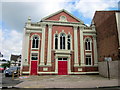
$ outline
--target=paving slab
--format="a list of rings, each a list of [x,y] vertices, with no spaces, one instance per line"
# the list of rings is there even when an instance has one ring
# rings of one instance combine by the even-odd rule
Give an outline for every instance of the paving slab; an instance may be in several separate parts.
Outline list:
[[[53,76],[51,75],[49,76],[30,76],[27,78],[22,79],[18,78],[18,79],[22,81],[22,83],[16,85],[15,87],[24,88],[90,88],[103,87],[110,86],[108,87],[113,86],[118,86],[118,79],[115,79],[113,78],[109,80],[108,78],[105,78],[98,75],[53,75]]]

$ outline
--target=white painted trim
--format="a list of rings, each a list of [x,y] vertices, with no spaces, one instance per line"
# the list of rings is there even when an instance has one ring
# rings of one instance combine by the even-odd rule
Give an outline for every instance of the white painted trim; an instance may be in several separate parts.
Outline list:
[[[86,65],[85,63],[85,66],[93,66],[93,62],[92,53],[85,53],[85,61],[86,59],[86,55],[90,55],[91,57],[91,65]]]
[[[79,46],[80,50],[80,54],[81,60],[80,65],[83,66],[85,65],[84,56],[84,46],[83,37],[83,33],[84,27],[80,27],[80,48]]]
[[[100,72],[72,72],[68,74],[93,74],[91,73],[95,74],[98,74]]]
[[[39,50],[40,46],[39,48],[40,44],[40,37],[38,34],[33,34],[31,37],[31,49],[34,50]],[[36,36],[39,38],[38,41],[39,41],[38,44],[38,48],[32,48],[33,41],[33,37]]]
[[[38,72],[38,74],[59,74],[56,72]]]
[[[22,74],[30,74],[30,72],[26,72],[22,71]]]
[[[52,39],[52,25],[48,25],[48,45],[47,58],[47,65],[51,65],[49,66],[53,65],[51,63],[51,50],[52,46],[51,48],[52,44],[52,41],[51,43]]]
[[[92,51],[92,43],[93,43],[91,38],[90,37],[86,37],[84,40],[84,45],[85,51]],[[90,41],[90,50],[86,50],[85,45],[86,39],[89,39]]]
[[[118,34],[119,46],[120,48],[120,12],[117,12],[115,13],[116,17],[117,26]]]
[[[97,35],[93,36],[93,44],[94,48],[93,46],[94,50],[94,66],[98,66],[98,61],[97,48],[97,44],[96,40],[96,36]]]
[[[36,33],[34,32],[38,33],[42,33],[42,31],[30,30],[26,30],[26,33]]]
[[[45,44],[45,31],[46,27],[45,29],[46,25],[42,25],[42,37],[41,50],[41,56],[40,65],[44,65],[44,56]]]
[[[58,38],[59,38],[59,34],[57,32],[53,35],[53,49],[55,49],[55,35],[58,35]],[[59,43],[58,43],[58,48],[59,48]],[[58,42],[60,42],[58,41]]]
[[[71,35],[70,36],[70,50],[72,50],[73,49],[72,44],[72,35],[70,33],[68,34],[67,35],[67,43],[68,41],[68,35]],[[68,48],[67,46],[69,45],[65,46]],[[67,50],[68,50],[68,49],[67,48]]]
[[[23,43],[23,47],[22,60],[22,66],[27,65],[28,65],[28,61],[29,49],[30,36],[30,33],[25,33],[26,31],[25,27],[24,29],[24,33],[23,38],[24,36],[23,40],[24,38]],[[24,60],[27,59],[27,61]]]
[[[70,13],[64,9],[60,10],[48,16],[44,17],[41,21],[45,21],[45,19],[49,18],[59,13],[64,11],[65,12],[72,17],[82,23],[83,23],[83,21],[74,16]]]
[[[93,74],[91,73],[95,74],[99,74],[99,72],[69,72],[68,75],[71,74]],[[38,72],[38,74],[59,74],[56,72]]]
[[[74,26],[74,66],[79,66],[78,59],[78,38],[77,35],[78,37],[77,32],[77,28],[78,30],[77,26]]]
[[[24,62],[25,62],[25,29],[24,27],[23,33],[22,46],[22,50],[21,63],[21,70],[22,70]]]
[[[74,26],[75,25],[80,26],[82,24],[80,23],[75,23],[67,22],[63,22],[51,21],[52,22],[48,21],[50,22],[45,21],[41,23],[46,24],[50,24],[54,25],[67,26]],[[83,24],[83,26],[84,26],[84,25]]]
[[[55,57],[56,58],[55,63],[55,71],[58,75],[58,58],[61,57],[66,57],[67,59],[67,65],[68,67],[67,66],[68,72],[68,74],[71,73],[71,64],[70,60],[71,62],[70,58],[71,59],[70,55],[66,54],[67,55],[63,54],[56,54]]]

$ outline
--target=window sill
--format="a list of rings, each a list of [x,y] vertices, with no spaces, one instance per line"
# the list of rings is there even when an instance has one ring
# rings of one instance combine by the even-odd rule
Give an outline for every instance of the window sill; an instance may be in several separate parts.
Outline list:
[[[70,54],[71,52],[71,50],[55,50],[55,53],[61,53]]]
[[[39,48],[32,48],[32,50],[39,50]]]
[[[91,50],[84,50],[87,51],[93,51]]]

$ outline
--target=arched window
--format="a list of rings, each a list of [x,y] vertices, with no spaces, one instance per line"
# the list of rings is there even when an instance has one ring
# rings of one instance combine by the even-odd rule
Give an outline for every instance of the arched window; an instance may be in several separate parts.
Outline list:
[[[85,50],[91,50],[91,39],[89,38],[88,37],[85,41]]]
[[[60,35],[60,49],[65,49],[65,35],[66,34],[62,33]]]
[[[32,48],[38,48],[39,41],[39,37],[38,36],[34,36],[33,39],[32,44]]]
[[[55,49],[58,49],[58,36],[59,35],[55,34]]]
[[[71,48],[71,37],[72,36],[68,35],[67,40],[67,47],[69,51]]]

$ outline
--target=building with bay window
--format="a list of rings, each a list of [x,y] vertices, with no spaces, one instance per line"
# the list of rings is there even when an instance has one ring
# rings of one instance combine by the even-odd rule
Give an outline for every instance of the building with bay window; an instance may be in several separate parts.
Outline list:
[[[82,21],[71,14],[67,11],[63,9],[46,17],[35,23],[31,22],[31,20],[29,17],[24,28],[24,32],[22,56],[22,73],[25,74],[36,75],[47,74],[52,75],[50,74],[62,75],[81,74],[85,74],[98,73],[98,65],[96,39],[96,32],[94,23],[93,23],[89,26],[85,25]]]

